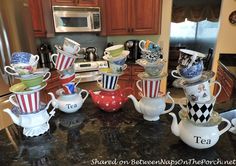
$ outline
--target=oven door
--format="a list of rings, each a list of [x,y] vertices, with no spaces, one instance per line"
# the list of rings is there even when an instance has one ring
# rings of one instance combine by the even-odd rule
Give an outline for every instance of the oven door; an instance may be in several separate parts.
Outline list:
[[[92,30],[91,19],[91,17],[89,13],[85,12],[67,11],[54,11],[53,16],[54,18],[55,32],[87,32]]]

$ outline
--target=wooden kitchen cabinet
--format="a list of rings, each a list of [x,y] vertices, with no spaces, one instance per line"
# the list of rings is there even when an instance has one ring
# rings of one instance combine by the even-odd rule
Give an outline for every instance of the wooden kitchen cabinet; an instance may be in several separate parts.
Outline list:
[[[86,6],[90,7],[94,6],[98,6],[98,0],[52,0],[52,4],[55,5],[71,6]]]
[[[227,68],[220,63],[219,64],[217,71],[216,80],[217,81],[221,84],[222,88],[222,89],[218,97],[217,98],[217,102],[223,102],[227,101],[232,98],[231,97],[233,93],[234,87],[234,80],[230,73],[228,73],[230,72],[226,69]],[[219,88],[219,86],[217,85],[215,85],[214,90],[214,95],[218,92]]]
[[[160,34],[161,14],[161,0],[115,0],[109,1],[103,0],[104,5],[102,10],[104,10],[103,17],[105,17],[103,28],[107,31],[103,34],[110,35],[147,35],[156,34],[154,35]]]
[[[46,30],[45,26],[43,13],[42,0],[30,0],[28,1],[29,3],[29,8],[31,13],[32,19],[33,29],[35,37],[45,37],[46,35]]]

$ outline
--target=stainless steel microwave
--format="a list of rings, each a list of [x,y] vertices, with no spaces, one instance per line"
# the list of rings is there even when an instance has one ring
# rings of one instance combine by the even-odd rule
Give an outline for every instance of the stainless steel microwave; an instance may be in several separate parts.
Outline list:
[[[101,27],[100,8],[98,7],[85,7],[67,6],[54,6],[52,7],[53,11],[53,21],[54,19],[55,32],[97,32],[101,31]]]

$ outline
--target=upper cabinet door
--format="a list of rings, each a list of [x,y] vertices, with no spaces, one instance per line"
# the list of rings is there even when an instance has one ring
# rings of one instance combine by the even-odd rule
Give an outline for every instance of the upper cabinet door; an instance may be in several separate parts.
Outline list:
[[[81,6],[89,6],[87,7],[94,6],[98,6],[98,0],[78,0],[78,5]]]
[[[40,0],[29,0],[29,8],[31,13],[33,28],[35,37],[45,37],[46,35],[46,31],[45,27],[43,14],[42,1]]]
[[[129,18],[128,9],[128,1],[126,0],[105,0],[106,20],[107,35],[121,35],[128,34],[128,16]]]
[[[72,6],[76,5],[77,1],[78,0],[52,0],[52,4],[55,5],[59,5]]]
[[[131,0],[131,7],[132,5],[131,12],[131,28],[132,26],[131,32],[135,34],[160,34],[161,16],[161,0]]]

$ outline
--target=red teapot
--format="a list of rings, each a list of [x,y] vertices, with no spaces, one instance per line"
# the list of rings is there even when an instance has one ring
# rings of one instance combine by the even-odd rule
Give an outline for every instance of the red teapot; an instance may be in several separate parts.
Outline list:
[[[133,93],[133,89],[129,87],[124,89],[119,89],[112,91],[101,90],[101,91],[94,92],[91,90],[89,90],[89,92],[95,105],[101,109],[107,112],[111,112],[118,111],[128,99],[128,95],[129,95]]]

